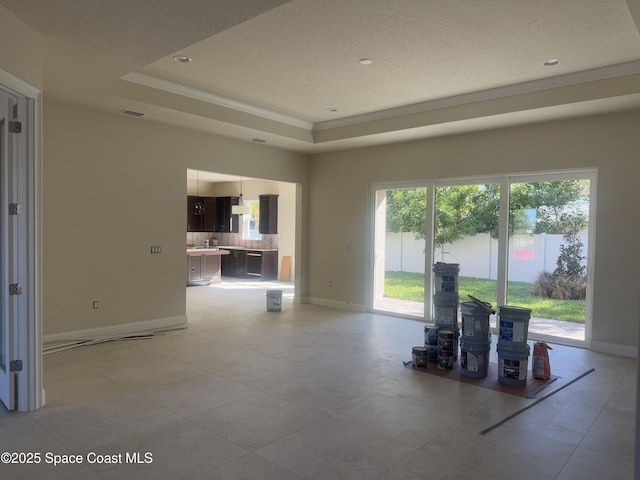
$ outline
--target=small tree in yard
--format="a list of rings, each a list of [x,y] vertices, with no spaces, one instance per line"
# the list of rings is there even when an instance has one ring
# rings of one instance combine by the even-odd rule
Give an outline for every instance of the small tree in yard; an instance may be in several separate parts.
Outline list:
[[[586,295],[586,268],[582,263],[585,258],[583,254],[583,244],[579,236],[586,223],[584,216],[565,212],[561,217],[564,233],[563,237],[566,242],[560,246],[560,252],[556,264],[556,268],[553,273],[541,272],[534,283],[533,291],[535,295],[558,299],[584,299]]]

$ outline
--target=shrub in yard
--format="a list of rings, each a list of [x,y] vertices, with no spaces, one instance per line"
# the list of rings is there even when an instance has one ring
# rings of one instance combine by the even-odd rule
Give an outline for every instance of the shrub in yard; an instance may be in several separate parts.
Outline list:
[[[550,272],[542,271],[544,272],[539,272],[534,281],[532,289],[532,293],[537,296],[551,298],[554,286],[555,281],[553,276]]]
[[[533,284],[532,293],[537,296],[561,300],[581,300],[586,298],[586,277],[565,277],[552,273],[543,271],[538,274]]]

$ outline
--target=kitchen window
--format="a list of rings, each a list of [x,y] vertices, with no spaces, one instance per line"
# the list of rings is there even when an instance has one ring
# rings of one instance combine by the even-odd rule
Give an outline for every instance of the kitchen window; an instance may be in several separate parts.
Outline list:
[[[245,200],[243,205],[249,207],[249,213],[244,215],[243,216],[243,226],[242,235],[244,240],[262,240],[262,234],[259,233],[259,224],[260,206],[258,200]]]

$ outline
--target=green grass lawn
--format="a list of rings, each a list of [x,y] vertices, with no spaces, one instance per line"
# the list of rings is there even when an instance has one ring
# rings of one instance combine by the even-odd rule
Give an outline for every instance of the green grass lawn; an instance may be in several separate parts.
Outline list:
[[[508,305],[517,306],[531,309],[534,317],[584,323],[586,314],[586,302],[582,300],[557,300],[535,296],[531,293],[533,284],[524,282],[509,282],[508,289]],[[385,296],[389,297],[423,302],[424,298],[424,274],[401,272],[385,272]],[[461,301],[468,301],[467,295],[471,295],[484,301],[491,303],[495,309],[496,293],[496,281],[466,277],[459,277],[459,293]]]

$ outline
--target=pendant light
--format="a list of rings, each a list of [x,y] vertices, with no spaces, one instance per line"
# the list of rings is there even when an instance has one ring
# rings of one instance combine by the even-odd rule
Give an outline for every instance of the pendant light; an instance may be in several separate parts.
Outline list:
[[[250,213],[250,209],[249,207],[244,205],[243,198],[243,179],[241,176],[240,183],[239,205],[236,205],[232,206],[232,214],[237,215],[243,215],[248,214]]]

